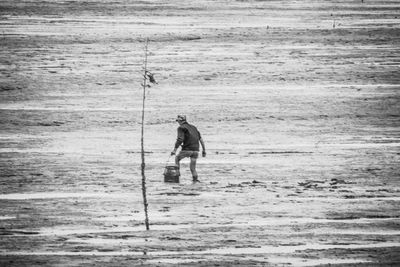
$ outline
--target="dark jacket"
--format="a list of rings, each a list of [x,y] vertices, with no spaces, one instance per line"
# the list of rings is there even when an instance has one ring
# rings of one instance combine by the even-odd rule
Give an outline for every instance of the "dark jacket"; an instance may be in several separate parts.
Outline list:
[[[175,148],[178,148],[182,143],[182,150],[189,151],[199,151],[199,140],[201,139],[201,135],[200,133],[195,126],[191,125],[186,122],[179,126],[177,130],[178,134],[177,140],[175,144]]]

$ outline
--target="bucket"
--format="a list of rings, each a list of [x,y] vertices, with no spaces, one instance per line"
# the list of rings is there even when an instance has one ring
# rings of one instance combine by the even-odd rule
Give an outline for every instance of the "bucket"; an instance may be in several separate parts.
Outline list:
[[[175,165],[168,165],[165,167],[164,174],[164,182],[173,183],[179,183],[180,172],[178,167]]]

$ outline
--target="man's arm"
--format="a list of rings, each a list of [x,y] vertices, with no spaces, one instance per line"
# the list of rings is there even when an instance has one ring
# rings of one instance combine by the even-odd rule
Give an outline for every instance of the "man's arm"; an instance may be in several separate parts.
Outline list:
[[[199,140],[202,147],[202,156],[205,157],[206,155],[206,150],[204,141],[201,137],[200,140]]]
[[[177,135],[177,140],[176,140],[174,148],[172,152],[171,151],[171,155],[175,155],[177,150],[184,140],[184,132],[182,128],[180,126],[177,131],[178,132]]]

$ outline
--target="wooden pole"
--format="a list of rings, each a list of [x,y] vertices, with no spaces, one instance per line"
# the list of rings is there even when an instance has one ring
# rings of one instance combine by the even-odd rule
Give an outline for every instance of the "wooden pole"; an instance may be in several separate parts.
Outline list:
[[[142,185],[142,189],[143,199],[145,218],[145,222],[146,230],[149,230],[148,205],[146,191],[146,187],[145,166],[145,160],[144,139],[144,126],[145,104],[146,95],[147,79],[147,65],[148,43],[148,39],[146,39],[145,48],[144,66],[143,85],[142,83],[143,89],[142,114],[141,123],[141,167]]]

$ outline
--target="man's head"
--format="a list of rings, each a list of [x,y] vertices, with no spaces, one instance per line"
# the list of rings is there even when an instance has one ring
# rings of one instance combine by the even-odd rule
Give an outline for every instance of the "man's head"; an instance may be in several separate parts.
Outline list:
[[[184,115],[178,115],[176,120],[180,125],[186,122],[186,116]]]

